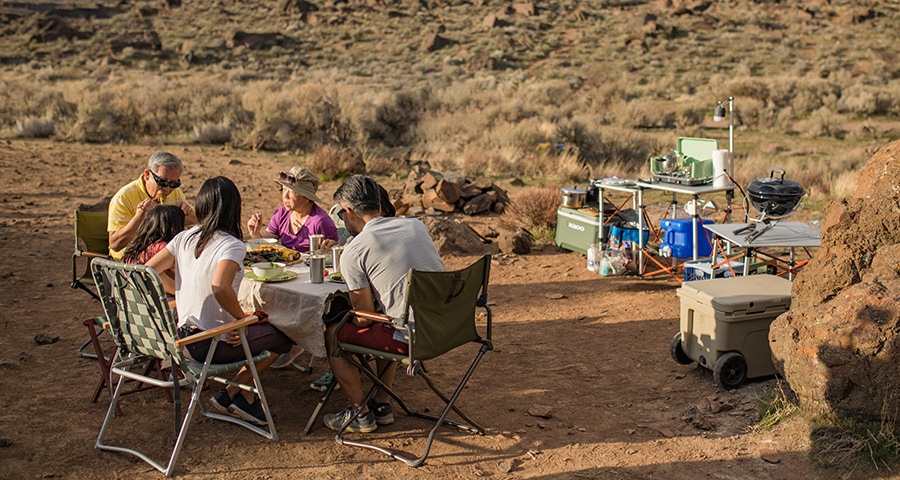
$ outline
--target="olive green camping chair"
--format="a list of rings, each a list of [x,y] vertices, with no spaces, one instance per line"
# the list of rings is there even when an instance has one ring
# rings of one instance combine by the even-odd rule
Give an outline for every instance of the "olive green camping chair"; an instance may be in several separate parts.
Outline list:
[[[75,247],[72,257],[72,275],[71,288],[84,291],[100,302],[100,297],[92,290],[95,286],[91,271],[90,261],[94,258],[108,258],[109,250],[107,226],[108,213],[107,208],[108,202],[102,202],[92,207],[80,207],[74,213]],[[86,347],[93,344],[94,352],[102,352],[98,337],[103,331],[103,317],[87,318],[83,323],[89,332],[89,338],[82,342],[75,353],[80,357],[101,360],[101,375],[104,370],[101,358],[103,353],[98,354],[85,352]],[[106,384],[101,380],[94,394],[93,399],[94,403]],[[83,267],[78,266],[83,262]]]
[[[251,316],[180,339],[160,278],[154,270],[143,265],[127,264],[98,258],[91,261],[94,279],[101,297],[110,331],[116,342],[117,352],[110,365],[111,375],[119,377],[109,408],[95,444],[96,448],[135,455],[166,475],[171,476],[197,406],[199,406],[204,416],[240,425],[266,438],[277,440],[277,434],[256,368],[254,363],[269,357],[269,351],[255,356],[251,353],[245,334],[246,326],[258,322],[257,317]],[[175,437],[173,442],[164,442],[174,445],[167,465],[162,465],[135,449],[103,443],[114,416],[127,379],[174,389]],[[199,397],[208,380],[235,386],[258,395],[267,420],[267,430],[237,418],[208,411]],[[233,330],[239,332],[245,356],[243,361],[225,364],[213,364],[212,359],[221,334]],[[171,366],[171,375],[165,381],[141,371],[146,362],[153,359],[167,360]],[[185,356],[184,350],[187,345],[207,339],[213,339],[205,362],[197,362]],[[237,371],[243,367],[248,367],[254,380],[251,384],[240,384],[221,375]],[[189,405],[182,421],[181,416],[180,387],[189,387],[192,391]]]
[[[409,336],[409,355],[398,355],[338,342],[337,335],[342,325],[351,319],[354,315],[383,322],[394,322],[392,318],[372,312],[350,311],[335,330],[335,356],[343,355],[356,365],[374,384],[367,393],[364,405],[375,396],[377,388],[384,388],[406,414],[434,422],[426,441],[423,454],[418,457],[397,450],[343,438],[343,434],[353,417],[336,433],[335,440],[339,444],[368,448],[384,453],[413,467],[421,466],[427,458],[438,428],[445,425],[481,435],[485,433],[485,429],[471,419],[457,407],[455,403],[486,352],[493,349],[492,339],[492,313],[487,301],[491,256],[487,254],[470,266],[461,270],[449,272],[410,271],[407,277],[406,308],[399,325],[406,325]],[[408,375],[421,377],[429,387],[444,402],[440,414],[436,416],[410,409],[391,389],[380,380],[381,372],[376,373],[368,363],[369,358],[384,359],[404,364]],[[426,372],[422,362],[436,358],[458,347],[473,343],[478,346],[474,359],[449,397],[437,387]],[[485,313],[484,337],[480,335],[476,326],[476,307],[482,308]],[[452,409],[463,422],[454,421],[447,418]],[[429,370],[433,370],[433,365],[429,362]]]
[[[109,258],[109,242],[107,228],[108,211],[104,210],[100,211],[88,211],[76,210],[74,214],[75,248],[72,258],[72,280],[71,287],[83,290],[99,301],[101,300],[92,289],[95,284],[91,273],[90,262],[93,258]],[[79,268],[79,259],[84,259],[84,268]]]

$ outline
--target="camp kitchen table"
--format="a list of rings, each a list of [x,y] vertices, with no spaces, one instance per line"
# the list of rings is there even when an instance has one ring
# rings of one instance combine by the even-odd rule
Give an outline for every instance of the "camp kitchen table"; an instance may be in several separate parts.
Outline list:
[[[726,251],[722,248],[720,240],[726,241],[732,247],[736,247],[744,250],[742,256],[744,256],[743,274],[748,275],[751,261],[754,256],[779,270],[778,275],[788,274],[788,279],[792,281],[794,273],[809,262],[808,258],[799,262],[795,261],[795,248],[802,248],[806,249],[820,247],[822,238],[812,235],[809,225],[799,222],[780,222],[775,224],[768,230],[751,241],[747,241],[748,236],[753,230],[736,234],[734,231],[747,226],[747,223],[733,224],[708,224],[703,226],[712,233],[716,239],[712,255],[714,265],[716,261],[717,250],[726,260],[718,264],[728,264],[735,256],[729,259]],[[759,249],[784,248],[789,249],[789,258],[786,260],[771,254],[759,252]],[[755,229],[765,229],[765,223],[755,223]]]
[[[261,282],[244,277],[240,285],[239,298],[242,308],[246,311],[262,310],[269,314],[268,321],[288,336],[298,345],[315,357],[326,357],[324,339],[324,326],[322,318],[326,298],[333,292],[347,289],[345,284],[326,281],[320,284],[309,283],[309,267],[302,262],[285,268],[299,274],[296,278],[281,282]]]
[[[678,194],[690,195],[694,206],[692,217],[692,260],[698,260],[698,235],[704,233],[700,226],[698,200],[700,196],[720,192],[725,192],[727,201],[725,222],[731,221],[731,209],[735,185],[715,186],[711,184],[693,186],[662,182],[654,182],[640,179],[635,182],[635,186],[641,190],[638,195],[640,207],[643,212],[643,190],[658,190],[672,193],[671,219],[676,217],[678,203],[677,198]],[[673,258],[673,264],[660,270],[651,272],[650,276],[657,273],[669,273],[673,275],[678,266]],[[644,245],[641,241],[638,266],[640,274],[644,274]]]

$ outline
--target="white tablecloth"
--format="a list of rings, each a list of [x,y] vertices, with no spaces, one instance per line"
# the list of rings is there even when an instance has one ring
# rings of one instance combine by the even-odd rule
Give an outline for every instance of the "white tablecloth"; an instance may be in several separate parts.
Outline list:
[[[245,277],[240,285],[239,298],[242,308],[246,311],[262,310],[269,314],[269,322],[287,335],[312,356],[322,357],[326,356],[324,340],[324,325],[322,321],[325,299],[332,293],[339,290],[346,291],[346,285],[328,282],[317,284],[310,284],[307,265],[301,264],[287,267],[287,269],[299,273],[298,277],[288,281],[263,283]]]

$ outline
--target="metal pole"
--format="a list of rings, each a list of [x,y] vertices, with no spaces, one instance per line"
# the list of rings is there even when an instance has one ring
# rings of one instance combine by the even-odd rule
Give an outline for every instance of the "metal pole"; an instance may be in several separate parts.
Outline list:
[[[734,134],[734,118],[733,111],[734,97],[728,97],[729,111],[729,171],[733,177],[735,173],[734,167],[733,142]]]

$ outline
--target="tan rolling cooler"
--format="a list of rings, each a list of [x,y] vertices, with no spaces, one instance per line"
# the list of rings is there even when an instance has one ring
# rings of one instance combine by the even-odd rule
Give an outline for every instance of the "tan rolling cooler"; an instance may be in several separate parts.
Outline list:
[[[775,374],[768,339],[768,332],[771,322],[779,315],[789,310],[791,302],[791,282],[781,277],[770,275],[752,275],[687,282],[676,290],[681,301],[680,314],[680,330],[674,337],[670,346],[670,353],[678,363],[689,364],[695,361],[713,371],[716,382],[724,388],[729,389],[739,387],[746,379]]]

